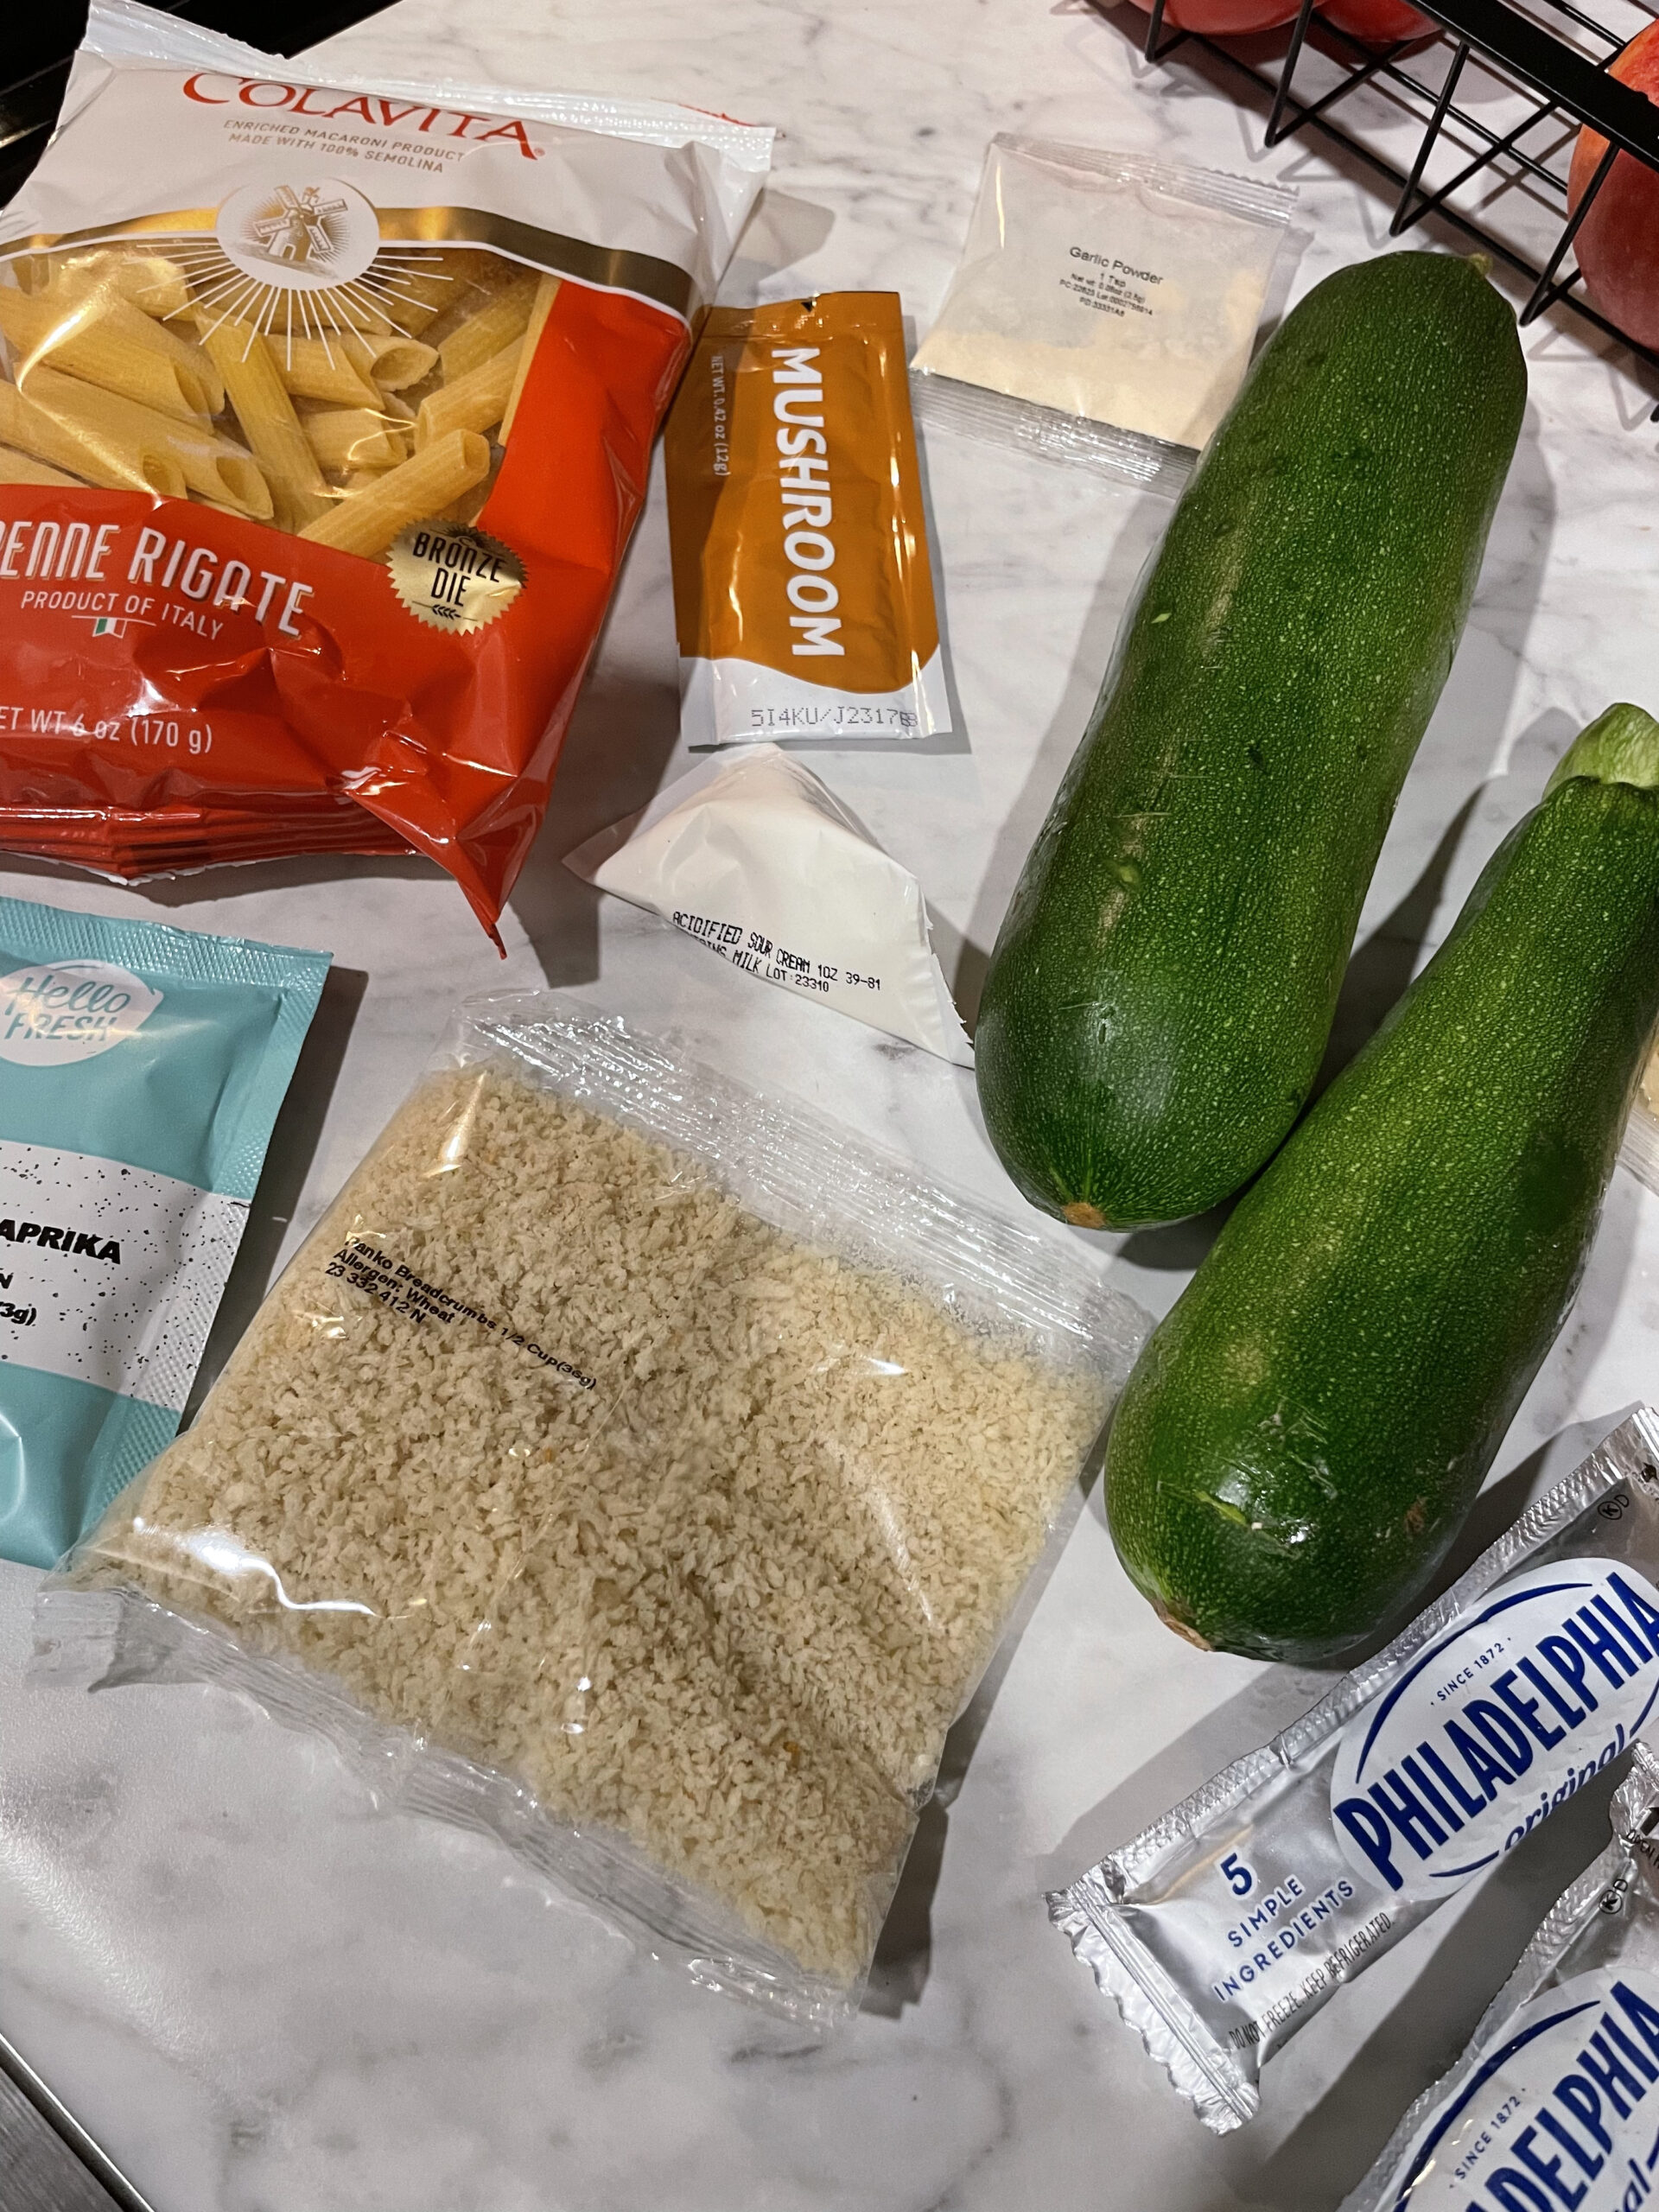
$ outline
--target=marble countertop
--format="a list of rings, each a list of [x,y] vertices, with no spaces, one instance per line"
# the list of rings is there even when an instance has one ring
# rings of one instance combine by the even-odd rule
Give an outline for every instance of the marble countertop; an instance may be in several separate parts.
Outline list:
[[[1549,1897],[1601,1840],[1602,1805],[1586,1796],[1340,1999],[1269,2073],[1262,2117],[1222,2142],[1192,2121],[1047,1927],[1039,1896],[1312,1700],[1313,1679],[1190,1649],[1160,1628],[1118,1571],[1096,1497],[1089,1502],[1007,1665],[954,1738],[948,1789],[925,1817],[867,2006],[843,2037],[814,2049],[687,1986],[482,1840],[378,1809],[332,1756],[217,1692],[141,1688],[80,1699],[22,1681],[35,1575],[0,1567],[0,2025],[164,2212],[1124,2212],[1325,2211],[1354,2183],[1408,2099],[1450,2058]],[[775,176],[722,296],[741,301],[835,286],[896,288],[920,330],[935,313],[965,229],[986,141],[998,129],[1179,155],[1300,186],[1292,292],[1384,242],[1383,204],[1315,141],[1262,155],[1260,118],[1192,71],[1147,72],[1122,23],[1074,0],[950,0],[819,9],[810,0],[404,0],[324,48],[342,69],[661,94],[781,125]],[[968,1075],[731,972],[682,938],[571,879],[560,855],[680,771],[667,543],[658,481],[569,741],[546,829],[512,901],[498,963],[451,884],[414,860],[264,866],[130,892],[14,867],[0,880],[21,894],[334,950],[339,961],[279,1138],[217,1343],[220,1351],[419,1071],[454,999],[490,986],[569,986],[649,1026],[677,1025],[734,1073],[799,1093],[1002,1205],[1016,1204],[987,1148]],[[1659,702],[1659,629],[1650,615],[1659,456],[1640,393],[1571,327],[1528,332],[1532,399],[1464,647],[1402,803],[1367,908],[1344,1021],[1363,1030],[1403,984],[1573,731],[1612,697]],[[830,756],[821,772],[926,887],[945,963],[969,1001],[1015,874],[1085,720],[1128,588],[1168,514],[1162,499],[936,434],[925,453],[944,613],[969,746],[958,754]],[[1580,1305],[1508,1437],[1474,1525],[1489,1536],[1659,1379],[1659,1202],[1619,1171]],[[1095,1243],[1114,1280],[1161,1313],[1204,1249],[1203,1224]]]

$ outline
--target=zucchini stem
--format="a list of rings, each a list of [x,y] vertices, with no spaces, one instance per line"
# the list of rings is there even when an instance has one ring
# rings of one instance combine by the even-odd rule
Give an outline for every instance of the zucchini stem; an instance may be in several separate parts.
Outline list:
[[[1608,784],[1624,783],[1645,789],[1659,789],[1659,721],[1639,707],[1622,702],[1612,706],[1581,731],[1554,768],[1545,788],[1545,797],[1570,779],[1581,778]]]

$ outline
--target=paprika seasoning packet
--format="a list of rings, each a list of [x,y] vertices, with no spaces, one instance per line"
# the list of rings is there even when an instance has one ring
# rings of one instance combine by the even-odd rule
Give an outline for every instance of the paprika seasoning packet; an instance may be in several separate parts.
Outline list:
[[[899,296],[890,293],[830,293],[752,308],[715,308],[709,317],[668,423],[665,450],[684,740],[692,751],[747,743],[887,749],[950,736],[952,724],[929,559]]]
[[[321,993],[331,956],[0,898],[0,1557],[50,1567],[89,1529],[115,1496],[175,1436],[248,1218],[270,1139]]]
[[[772,131],[658,103],[454,85],[332,84],[322,64],[282,60],[128,0],[95,0],[53,142],[0,222],[0,848],[48,854],[131,878],[261,854],[415,849],[452,873],[490,932],[541,822],[559,748],[645,487],[652,442],[769,162]]]

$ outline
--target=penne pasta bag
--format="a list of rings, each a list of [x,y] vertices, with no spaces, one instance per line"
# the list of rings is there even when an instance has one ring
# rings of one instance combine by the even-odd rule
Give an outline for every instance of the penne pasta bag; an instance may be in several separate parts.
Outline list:
[[[771,130],[664,104],[401,79],[344,83],[126,0],[94,0],[57,130],[37,169],[0,217],[0,850],[52,854],[130,879],[257,853],[415,849],[452,873],[490,933],[540,824],[560,747],[645,488],[653,439],[770,161]]]

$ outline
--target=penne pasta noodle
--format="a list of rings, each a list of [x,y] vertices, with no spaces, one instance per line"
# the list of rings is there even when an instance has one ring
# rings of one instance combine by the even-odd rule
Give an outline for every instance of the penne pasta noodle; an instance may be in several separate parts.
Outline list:
[[[344,405],[380,409],[382,384],[392,391],[417,382],[434,367],[437,356],[432,348],[400,336],[345,334],[322,339],[276,335],[270,340],[272,354],[283,382],[290,393]]]
[[[177,263],[163,256],[105,249],[79,254],[54,266],[42,257],[45,273],[40,284],[24,289],[48,289],[55,295],[77,297],[84,291],[97,291],[127,301],[152,317],[165,318],[183,314],[192,303],[188,282]]]
[[[182,315],[190,308],[192,298],[189,284],[181,268],[164,257],[134,255],[119,257],[116,271],[116,286],[121,296],[145,313],[158,319]]]
[[[387,391],[395,391],[420,382],[436,365],[435,349],[414,340],[395,335],[372,337],[359,341],[369,357],[369,371],[378,386]]]
[[[489,291],[500,284],[513,264],[505,264],[498,254],[479,248],[449,248],[391,269],[378,287],[391,325],[410,335],[417,335],[437,324],[446,333]]]
[[[240,428],[270,487],[278,526],[295,531],[328,511],[333,499],[288,391],[278,374],[269,340],[247,324],[221,321],[202,331],[202,344],[220,374]]]
[[[369,558],[384,552],[402,529],[414,522],[432,518],[488,474],[491,463],[489,445],[478,433],[456,429],[385,474],[378,482],[340,501],[330,514],[309,524],[300,534],[315,542]]]
[[[272,496],[252,455],[206,428],[194,427],[94,385],[40,366],[32,372],[26,393],[0,382],[0,441],[98,484],[182,497],[187,488],[256,520],[271,519]]]
[[[54,274],[54,264],[51,257],[42,254],[20,253],[7,258],[3,264],[12,276],[18,288],[25,294],[32,296],[44,289]]]
[[[186,496],[183,470],[167,442],[100,437],[94,429],[73,417],[67,421],[22,394],[12,384],[0,380],[0,441],[54,467],[69,469],[89,483],[109,488],[137,489],[176,498]],[[37,386],[49,379],[50,372],[41,372],[33,381]],[[58,378],[57,382],[72,385],[74,380]],[[77,391],[91,391],[92,387],[75,386]]]
[[[330,402],[335,405],[375,408],[378,404],[379,391],[358,359],[346,351],[345,340],[336,336],[326,344],[321,340],[274,334],[271,342],[272,355],[281,380],[291,395]]]
[[[65,297],[52,290],[35,297],[0,288],[0,326],[12,351],[15,380],[23,387],[40,362],[188,423],[203,423],[224,406],[224,387],[211,361],[197,347],[124,299],[91,290]]]
[[[493,487],[493,474],[464,493],[443,512],[442,519],[449,524],[469,525],[475,523]]]
[[[79,480],[11,448],[0,447],[0,483],[83,488]]]
[[[417,451],[454,429],[485,431],[500,422],[515,384],[524,340],[520,337],[454,381],[445,383],[422,402],[414,435]]]
[[[352,331],[373,336],[391,334],[392,325],[385,313],[341,289],[332,293],[328,303],[331,315]]]
[[[367,408],[308,410],[302,418],[303,433],[317,461],[328,469],[379,468],[397,464],[409,456],[408,434],[400,425],[387,421],[383,414]]]
[[[559,278],[544,274],[538,281],[537,295],[524,334],[514,383],[500,425],[499,440],[504,446],[508,441],[528,372],[559,288]]]
[[[540,280],[535,271],[525,271],[518,276],[442,339],[438,348],[443,377],[448,383],[467,374],[524,334],[537,302]]]

